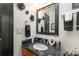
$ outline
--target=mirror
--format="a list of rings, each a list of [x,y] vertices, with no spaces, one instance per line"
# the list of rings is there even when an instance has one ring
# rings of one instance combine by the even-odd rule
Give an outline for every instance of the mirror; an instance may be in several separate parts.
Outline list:
[[[59,23],[58,25],[59,15],[59,4],[58,3],[54,3],[52,4],[51,4],[42,8],[41,8],[37,10],[37,14],[35,15],[37,15],[36,24],[36,33],[39,34],[44,34],[53,35],[57,35],[58,37],[58,27]]]

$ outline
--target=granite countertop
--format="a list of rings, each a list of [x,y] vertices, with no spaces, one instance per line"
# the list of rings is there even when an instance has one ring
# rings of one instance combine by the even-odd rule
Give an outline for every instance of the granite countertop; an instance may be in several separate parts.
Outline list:
[[[22,48],[23,48],[27,49],[35,54],[35,55],[40,56],[58,56],[59,54],[59,49],[56,48],[50,45],[48,45],[48,49],[43,51],[35,50],[33,47],[34,44],[36,44],[36,43],[32,43],[31,40],[31,39],[27,40],[23,40],[22,43]]]

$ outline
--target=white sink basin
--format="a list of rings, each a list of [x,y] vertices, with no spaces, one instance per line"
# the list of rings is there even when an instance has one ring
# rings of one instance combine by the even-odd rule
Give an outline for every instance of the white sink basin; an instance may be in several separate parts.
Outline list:
[[[49,48],[47,46],[43,44],[37,43],[38,44],[34,44],[33,47],[34,49],[39,50],[47,50]]]

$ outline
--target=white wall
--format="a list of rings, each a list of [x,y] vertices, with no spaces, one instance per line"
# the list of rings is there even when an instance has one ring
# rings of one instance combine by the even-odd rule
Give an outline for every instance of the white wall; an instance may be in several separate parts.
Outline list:
[[[79,31],[76,30],[76,16],[74,14],[74,20],[73,27],[73,31],[64,31],[64,28],[63,23],[64,25],[62,17],[61,15],[62,15],[67,12],[71,12],[75,13],[75,12],[79,11],[79,9],[73,10],[72,9],[72,4],[70,2],[69,4],[67,3],[65,4],[60,4],[60,11],[59,18],[60,16],[59,20],[59,37],[61,41],[63,50],[66,49],[74,49],[79,48]]]
[[[51,36],[45,35],[36,34],[36,10],[46,5],[49,5],[47,4],[42,4],[38,3],[40,4],[28,3],[24,5],[26,5],[26,6],[25,10],[22,11],[18,10],[16,4],[14,4],[14,55],[18,55],[17,56],[21,55],[21,46],[22,42],[21,44],[22,40],[25,40],[26,39],[24,35],[25,34],[24,31],[24,23],[27,19],[28,20],[30,24],[31,26],[31,37],[34,36],[35,37],[36,36],[46,38],[53,38],[54,36],[49,35]],[[62,45],[62,49],[69,48],[78,48],[79,46],[79,42],[78,44],[79,40],[78,37],[79,39],[79,32],[75,30],[75,24],[74,26],[74,30],[71,32],[64,31],[63,20],[61,15],[65,13],[66,12],[72,11],[72,6],[72,4],[65,3],[67,4],[60,4],[59,7],[59,40],[61,40]],[[34,22],[30,22],[29,19],[30,21],[29,17],[32,13],[35,17],[35,21]],[[28,9],[30,14],[28,15],[25,14],[26,9],[27,11]],[[73,11],[73,12],[77,12],[75,11]],[[18,34],[19,33],[21,34]]]

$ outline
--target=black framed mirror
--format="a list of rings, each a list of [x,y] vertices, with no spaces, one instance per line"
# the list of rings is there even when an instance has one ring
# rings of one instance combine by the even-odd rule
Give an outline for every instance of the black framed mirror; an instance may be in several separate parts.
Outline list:
[[[59,32],[58,34],[59,30],[59,4],[58,3],[55,3],[48,5],[37,10],[36,17],[37,15],[36,22],[36,32],[37,34],[41,34],[54,35],[58,36]]]

